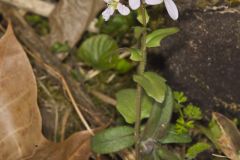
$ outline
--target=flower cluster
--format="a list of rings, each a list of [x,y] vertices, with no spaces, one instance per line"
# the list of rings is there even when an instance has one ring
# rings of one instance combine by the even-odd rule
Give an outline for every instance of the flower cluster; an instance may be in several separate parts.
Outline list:
[[[107,3],[108,7],[104,10],[102,14],[105,21],[109,20],[109,18],[113,15],[115,10],[117,9],[118,10],[120,14],[124,15],[128,15],[130,13],[130,9],[125,5],[120,2],[120,0],[103,0]],[[174,2],[173,0],[145,0],[145,3],[149,5],[157,5],[163,3],[164,3],[169,15],[173,20],[177,20],[179,15],[177,7]],[[141,4],[141,0],[129,0],[129,5],[131,9],[135,10],[139,8]]]

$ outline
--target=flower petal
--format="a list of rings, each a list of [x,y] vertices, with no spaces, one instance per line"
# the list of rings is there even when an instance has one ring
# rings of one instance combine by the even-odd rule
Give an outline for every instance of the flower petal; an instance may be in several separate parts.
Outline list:
[[[112,0],[104,0],[105,3],[109,4]]]
[[[108,21],[111,16],[113,15],[114,11],[115,10],[111,7],[109,7],[105,9],[102,13],[102,15],[105,21]]]
[[[164,1],[162,0],[145,0],[146,4],[151,5],[157,5],[162,3]]]
[[[117,8],[120,14],[124,15],[128,15],[130,13],[130,9],[124,5],[120,3],[118,3]]]
[[[173,20],[177,20],[179,16],[179,14],[176,4],[172,1],[174,0],[164,0],[165,6],[167,10],[169,15]]]
[[[141,4],[141,0],[129,0],[129,6],[134,10],[135,10],[139,8]]]

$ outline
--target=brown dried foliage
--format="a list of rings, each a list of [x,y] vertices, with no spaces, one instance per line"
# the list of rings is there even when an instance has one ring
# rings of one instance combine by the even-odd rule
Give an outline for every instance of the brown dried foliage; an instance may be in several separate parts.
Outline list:
[[[62,143],[54,143],[49,141],[42,135],[41,130],[42,129],[41,118],[37,103],[37,89],[35,77],[28,59],[22,47],[15,37],[11,25],[9,25],[6,33],[0,40],[0,146],[1,150],[0,155],[0,160],[40,160],[44,159],[49,160],[88,160],[91,154],[90,143],[90,138],[91,136],[89,132],[85,131],[80,132],[73,135]]]

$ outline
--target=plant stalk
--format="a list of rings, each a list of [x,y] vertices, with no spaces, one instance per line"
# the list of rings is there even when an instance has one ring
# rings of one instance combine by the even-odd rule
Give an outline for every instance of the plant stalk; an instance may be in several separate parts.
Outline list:
[[[141,113],[142,95],[142,88],[138,83],[137,85],[136,102],[136,115],[135,132],[135,146],[136,160],[140,160],[141,159],[140,150],[140,135],[141,117]],[[144,31],[143,31],[141,39],[141,46],[142,60],[139,64],[137,73],[140,75],[144,73],[147,59],[146,45],[147,27],[146,17],[145,10],[145,6],[143,2],[141,4],[140,10],[142,15]]]

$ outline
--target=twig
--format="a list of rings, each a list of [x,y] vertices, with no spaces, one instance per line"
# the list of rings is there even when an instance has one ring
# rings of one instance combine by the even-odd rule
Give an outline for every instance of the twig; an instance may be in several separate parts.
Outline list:
[[[55,8],[55,4],[54,4],[47,2],[39,0],[0,0],[0,1],[14,6],[18,8],[22,9],[38,14],[42,16],[48,17],[54,9]]]
[[[117,103],[116,100],[102,93],[95,90],[93,90],[89,92],[94,95],[96,97],[104,102],[113,106],[116,106]]]

